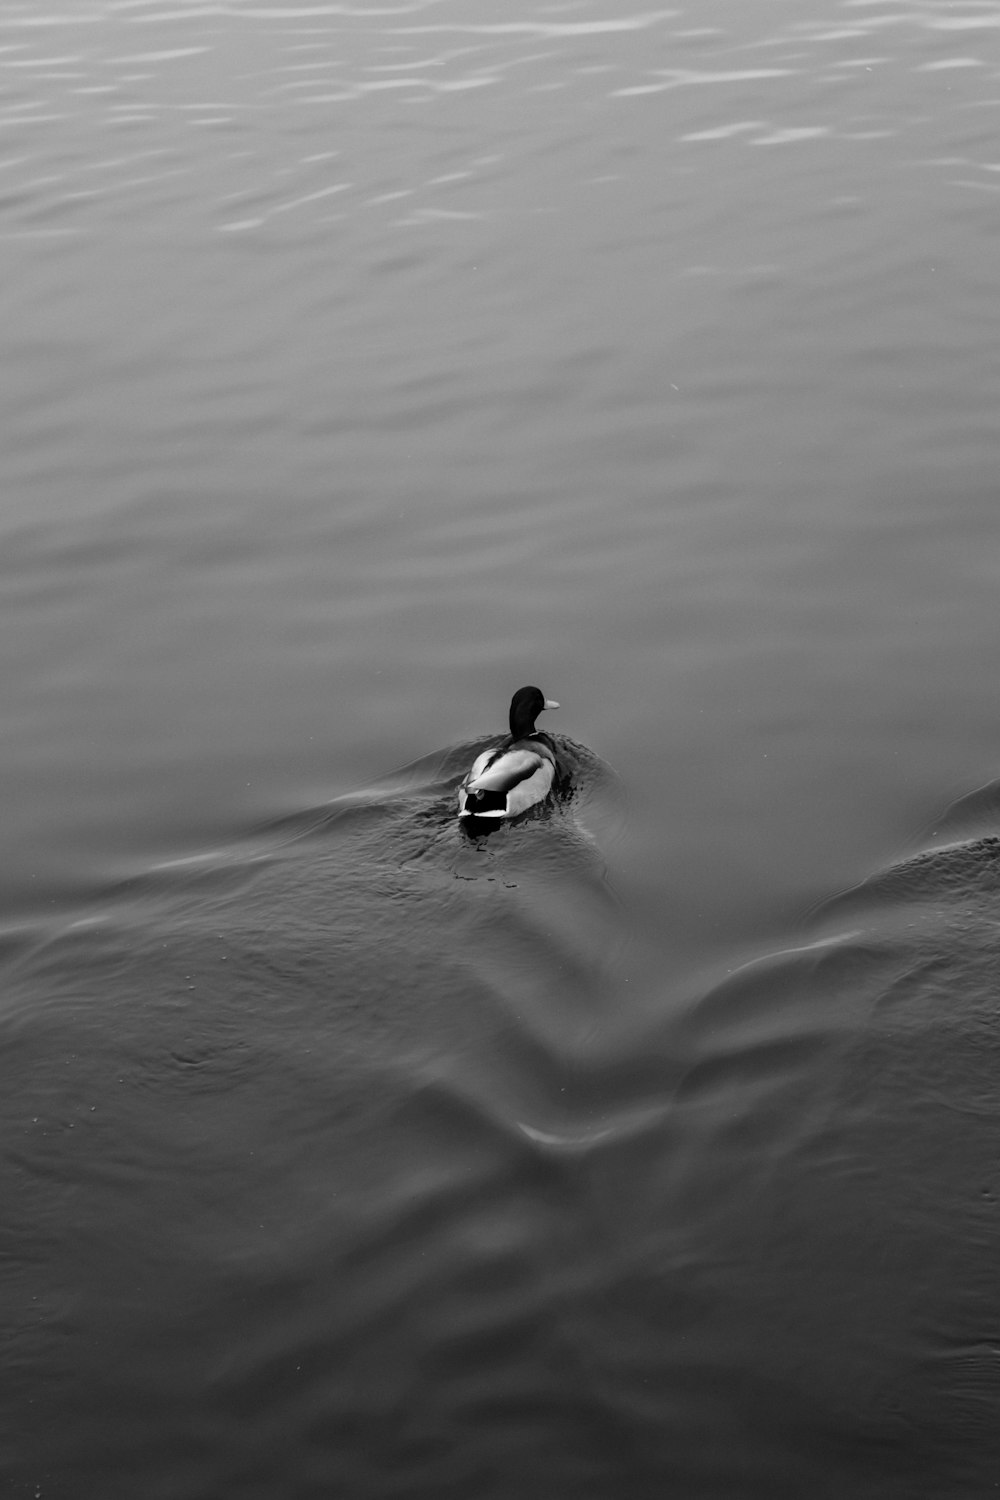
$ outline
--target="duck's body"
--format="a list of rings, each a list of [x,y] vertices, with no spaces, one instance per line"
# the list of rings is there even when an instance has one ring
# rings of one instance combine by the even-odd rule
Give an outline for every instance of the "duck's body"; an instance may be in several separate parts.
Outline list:
[[[557,765],[554,748],[546,736],[535,730],[535,720],[542,709],[559,707],[555,701],[547,700],[537,687],[524,687],[517,692],[511,702],[508,739],[499,746],[483,752],[475,760],[459,790],[458,817],[497,821],[518,816],[548,796],[556,777]]]

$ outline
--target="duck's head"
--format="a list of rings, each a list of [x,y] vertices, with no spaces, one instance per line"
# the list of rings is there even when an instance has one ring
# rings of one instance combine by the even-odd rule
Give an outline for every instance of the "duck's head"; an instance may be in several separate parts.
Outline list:
[[[509,721],[511,738],[515,740],[532,736],[535,732],[536,717],[545,709],[556,709],[560,705],[555,701],[546,699],[540,690],[534,686],[525,686],[516,692],[511,701]]]

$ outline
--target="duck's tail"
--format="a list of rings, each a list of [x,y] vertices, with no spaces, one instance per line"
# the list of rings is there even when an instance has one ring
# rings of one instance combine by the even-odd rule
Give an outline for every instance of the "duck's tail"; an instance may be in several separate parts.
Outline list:
[[[478,789],[466,792],[464,803],[459,812],[459,817],[484,818],[505,818],[507,810],[507,795],[505,791],[490,789]]]

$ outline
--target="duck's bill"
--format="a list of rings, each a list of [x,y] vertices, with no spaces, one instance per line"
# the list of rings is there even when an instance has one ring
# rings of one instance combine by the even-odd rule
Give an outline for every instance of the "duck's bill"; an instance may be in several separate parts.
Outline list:
[[[544,709],[558,709],[560,706],[557,701],[546,699],[544,705]]]

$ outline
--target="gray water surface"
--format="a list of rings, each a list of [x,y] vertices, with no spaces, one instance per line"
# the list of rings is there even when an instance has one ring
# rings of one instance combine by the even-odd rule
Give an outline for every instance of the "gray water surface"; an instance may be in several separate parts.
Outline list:
[[[0,2],[0,228],[3,412],[0,476],[2,1245],[2,1476],[10,1493],[51,1497],[565,1496],[985,1495],[999,1481],[994,1273],[997,1245],[992,792],[939,811],[997,776],[1000,6],[991,0],[708,0],[629,12],[594,0],[512,9],[480,0],[368,3]],[[513,689],[532,680],[563,704],[550,721],[575,769],[571,796],[522,826],[470,843],[454,825],[454,786],[481,737],[501,732]]]

